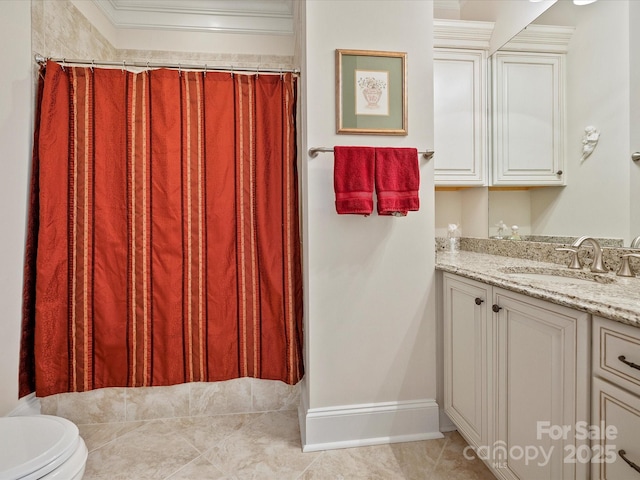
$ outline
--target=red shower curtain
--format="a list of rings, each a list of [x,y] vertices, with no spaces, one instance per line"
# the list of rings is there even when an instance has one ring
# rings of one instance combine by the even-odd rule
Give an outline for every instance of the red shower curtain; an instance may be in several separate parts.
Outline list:
[[[296,383],[302,376],[302,302],[295,138],[295,78],[291,75],[250,75],[159,70],[134,73],[110,69],[64,67],[48,61],[37,118],[27,252],[21,369],[21,395],[35,390],[38,396],[116,386],[154,386],[196,381],[215,381],[247,376]]]

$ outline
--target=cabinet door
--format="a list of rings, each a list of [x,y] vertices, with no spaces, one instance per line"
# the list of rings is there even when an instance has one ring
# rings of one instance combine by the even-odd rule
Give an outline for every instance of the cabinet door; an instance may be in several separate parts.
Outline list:
[[[519,53],[497,52],[493,57],[493,141],[492,185],[565,185],[564,156],[565,115],[564,110],[564,54]]]
[[[589,422],[589,363],[588,354],[589,318],[588,314],[494,287],[494,310],[500,309],[493,317],[494,351],[493,365],[496,385],[495,416],[496,431],[493,446],[505,445],[509,453],[505,458],[497,458],[493,464],[499,475],[507,479],[576,479],[588,477],[588,465],[565,462],[565,457],[582,444],[588,444],[588,440],[577,440],[575,428],[578,422]],[[557,436],[557,428],[565,429],[566,433]],[[551,454],[547,462],[542,458],[542,453]]]
[[[485,78],[486,51],[476,50],[434,49],[434,146],[436,153],[434,157],[434,179],[436,185],[486,185],[486,97]]]
[[[605,381],[595,377],[593,381],[593,392],[592,423],[601,427],[599,432],[592,441],[591,452],[594,459],[592,466],[592,479],[625,480],[640,479],[640,472],[623,459],[625,458],[640,469],[640,398]]]
[[[453,276],[445,273],[443,279],[444,301],[443,309],[444,319],[444,401],[445,411],[463,436],[474,446],[486,445],[488,440],[488,390],[489,386],[487,354],[487,315],[490,302],[490,287],[474,281]]]

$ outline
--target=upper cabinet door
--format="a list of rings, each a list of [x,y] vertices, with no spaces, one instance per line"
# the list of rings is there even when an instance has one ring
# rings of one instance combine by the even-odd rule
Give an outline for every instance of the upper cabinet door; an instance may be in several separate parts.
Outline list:
[[[518,185],[529,186],[544,185],[565,185],[564,159],[565,113],[565,103],[564,54],[498,52],[492,57],[493,103],[493,152],[492,185]]]
[[[479,186],[486,185],[486,140],[487,136],[486,105],[486,51],[443,48],[436,48],[434,52],[434,146],[436,153],[434,157],[435,185],[466,186]]]

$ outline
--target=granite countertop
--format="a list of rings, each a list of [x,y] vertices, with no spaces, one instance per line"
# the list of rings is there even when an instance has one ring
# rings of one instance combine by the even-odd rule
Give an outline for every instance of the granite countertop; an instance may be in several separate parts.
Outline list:
[[[617,277],[614,272],[597,275],[599,281],[612,283],[602,283],[594,282],[575,284],[543,279],[519,277],[512,272],[532,270],[537,271],[551,270],[562,274],[566,269],[573,276],[577,272],[562,265],[495,255],[465,251],[460,251],[455,253],[441,252],[436,253],[436,269],[452,273],[488,284],[496,286],[537,298],[604,317],[640,328],[640,278]],[[585,268],[583,273],[577,274],[586,277],[592,276],[589,270]]]

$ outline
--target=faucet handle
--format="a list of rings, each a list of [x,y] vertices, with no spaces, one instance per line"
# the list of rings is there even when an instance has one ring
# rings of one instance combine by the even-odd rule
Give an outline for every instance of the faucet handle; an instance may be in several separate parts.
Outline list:
[[[629,258],[632,257],[640,258],[640,254],[631,253],[629,254],[625,254],[621,256],[621,263],[620,267],[616,273],[617,276],[630,277],[635,277],[635,274],[632,269],[629,262]]]
[[[560,248],[555,248],[556,251],[563,251],[572,252],[572,254],[570,262],[568,266],[569,269],[582,269],[582,265],[578,256],[578,249],[574,248],[566,247],[558,247]]]

